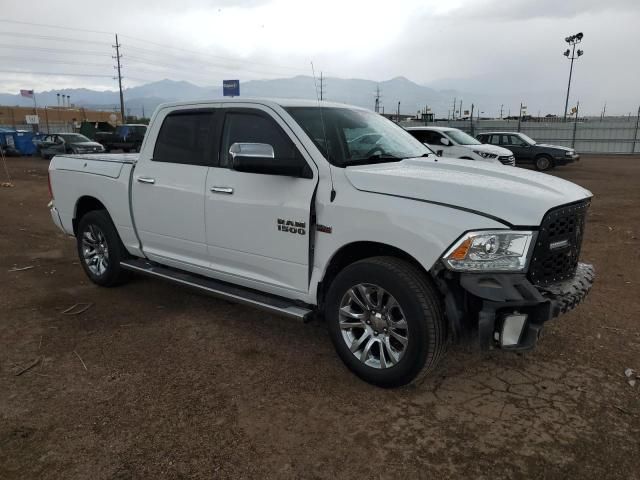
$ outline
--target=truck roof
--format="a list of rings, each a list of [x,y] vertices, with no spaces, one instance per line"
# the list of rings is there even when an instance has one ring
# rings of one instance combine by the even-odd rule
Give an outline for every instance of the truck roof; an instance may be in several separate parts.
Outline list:
[[[363,108],[343,103],[313,100],[307,99],[281,98],[240,97],[232,98],[227,97],[223,98],[207,99],[184,101],[170,102],[161,104],[158,108],[168,108],[184,106],[213,104],[248,103],[254,103],[272,107],[279,106],[284,108],[289,107],[307,107],[348,108],[362,110],[368,110]]]
[[[444,131],[444,132],[448,131],[459,130],[459,129],[451,127],[447,127],[427,126],[416,126],[414,127],[405,127],[406,130],[418,130],[439,131]]]
[[[522,132],[508,131],[488,131],[484,132],[479,133],[479,135],[482,134],[482,135],[491,134],[504,134],[517,135],[521,133]]]

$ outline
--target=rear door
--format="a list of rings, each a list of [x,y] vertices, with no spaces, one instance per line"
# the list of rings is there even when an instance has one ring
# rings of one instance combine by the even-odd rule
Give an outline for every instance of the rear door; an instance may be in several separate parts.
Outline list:
[[[307,293],[309,281],[310,224],[311,206],[317,181],[316,167],[296,137],[283,120],[269,108],[248,103],[245,109],[241,105],[226,110],[221,142],[218,165],[209,169],[206,182],[206,238],[212,268],[226,280],[278,294],[286,294],[292,291]],[[229,150],[234,143],[260,143],[272,145],[275,156],[273,162],[297,160],[308,164],[311,178],[241,172],[233,170]]]
[[[183,108],[159,115],[155,121],[162,122],[153,149],[144,149],[135,168],[132,187],[132,206],[136,225],[144,253],[151,259],[168,265],[189,270],[208,268],[209,261],[206,244],[204,194],[208,169],[216,155],[217,145],[215,138],[216,123],[221,111],[215,108]]]

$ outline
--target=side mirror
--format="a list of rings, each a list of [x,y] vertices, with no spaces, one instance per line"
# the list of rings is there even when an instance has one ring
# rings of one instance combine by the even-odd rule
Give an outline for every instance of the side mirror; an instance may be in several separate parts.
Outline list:
[[[442,137],[440,138],[440,142],[442,145],[449,146],[450,144],[450,142],[448,138]]]
[[[255,143],[235,143],[230,146],[229,153],[232,159],[232,168],[240,172],[273,175],[289,176],[293,177],[312,178],[312,174],[310,169],[304,160],[297,158],[275,160],[275,155],[273,147],[269,144]]]

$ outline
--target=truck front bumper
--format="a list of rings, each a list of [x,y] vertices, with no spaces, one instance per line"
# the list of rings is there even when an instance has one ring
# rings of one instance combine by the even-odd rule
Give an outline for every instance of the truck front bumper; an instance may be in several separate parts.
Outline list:
[[[523,274],[464,274],[460,276],[460,285],[466,293],[472,295],[477,306],[478,336],[481,347],[486,349],[495,348],[519,351],[532,349],[535,345],[545,322],[575,308],[586,296],[592,287],[595,276],[595,268],[591,265],[579,263],[573,278],[543,287],[534,286]]]

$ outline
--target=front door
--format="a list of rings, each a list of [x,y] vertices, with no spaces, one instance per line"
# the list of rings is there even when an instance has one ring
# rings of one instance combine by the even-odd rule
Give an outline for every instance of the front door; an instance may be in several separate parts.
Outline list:
[[[287,125],[267,108],[261,108],[252,104],[251,108],[235,108],[226,110],[218,166],[209,169],[206,182],[206,235],[211,267],[228,281],[281,294],[292,291],[307,292],[309,283],[309,256],[310,214],[317,178],[316,168],[310,158],[302,155],[304,150]],[[274,151],[273,162],[294,160],[308,163],[311,178],[300,178],[288,176],[234,171],[229,150],[234,143],[259,143],[271,145]]]
[[[501,146],[511,151],[516,159],[517,160],[521,161],[530,159],[530,149],[528,146],[519,136],[511,134],[512,135],[506,135],[502,134],[501,137]]]
[[[206,242],[204,200],[205,185],[208,169],[216,155],[215,126],[219,108],[175,110],[157,121],[162,122],[153,151],[145,149],[135,167],[132,186],[132,203],[135,222],[145,255],[152,260],[180,268],[201,272],[208,268],[208,258]]]

